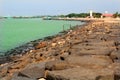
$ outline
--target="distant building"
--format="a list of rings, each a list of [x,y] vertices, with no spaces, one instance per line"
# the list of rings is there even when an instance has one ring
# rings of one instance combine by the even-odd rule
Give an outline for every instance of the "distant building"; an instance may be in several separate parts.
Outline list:
[[[113,17],[113,14],[108,13],[104,13],[103,15],[102,13],[102,17],[110,18]]]
[[[101,17],[104,18],[112,18],[113,16],[113,14],[109,13],[107,12],[109,11],[104,11],[106,12],[102,14]]]

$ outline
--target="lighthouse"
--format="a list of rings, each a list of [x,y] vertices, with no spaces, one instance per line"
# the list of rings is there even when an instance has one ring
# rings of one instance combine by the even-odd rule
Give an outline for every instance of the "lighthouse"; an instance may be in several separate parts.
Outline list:
[[[93,18],[93,12],[94,11],[90,10],[90,18]]]

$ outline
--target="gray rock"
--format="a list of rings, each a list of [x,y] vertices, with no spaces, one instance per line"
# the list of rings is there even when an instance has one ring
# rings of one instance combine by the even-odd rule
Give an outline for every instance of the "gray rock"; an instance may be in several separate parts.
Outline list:
[[[0,67],[0,78],[1,78],[7,75],[8,67],[9,66],[3,66],[5,67]]]
[[[117,61],[120,62],[120,50],[116,51],[113,51],[110,55],[111,59],[115,62]]]
[[[105,67],[110,65],[111,63],[112,65],[112,61],[108,56],[96,55],[87,55],[85,56],[71,56],[66,59],[66,61],[69,62],[67,63],[72,65],[76,66],[74,65],[87,67],[98,68]]]
[[[55,61],[50,61],[46,62],[45,66],[46,70],[63,70],[69,68],[69,67],[68,63],[64,61],[54,60]]]
[[[11,79],[12,80],[35,80],[37,79],[33,79],[25,77],[16,77]]]
[[[120,63],[114,63],[114,67],[115,65],[114,69],[115,69],[114,73],[115,77],[115,80],[120,80]]]
[[[19,72],[18,76],[31,78],[34,79],[35,79],[39,78],[44,77],[45,69],[45,63],[43,62],[39,62],[41,63],[33,63],[29,65],[28,65],[20,72]]]
[[[47,75],[47,80],[114,80],[114,78],[113,71],[109,69],[92,69],[80,67],[78,68],[74,68],[58,71],[49,71]]]

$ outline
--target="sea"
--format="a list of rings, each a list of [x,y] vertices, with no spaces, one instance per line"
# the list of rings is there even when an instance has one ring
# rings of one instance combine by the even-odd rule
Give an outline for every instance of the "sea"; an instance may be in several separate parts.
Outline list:
[[[77,21],[73,21],[57,20],[44,20],[41,18],[25,19],[16,19],[10,18],[12,19],[0,19],[0,54],[4,54],[6,51],[16,48],[14,47],[18,47],[28,42],[39,39],[49,36],[51,36],[57,34],[62,31],[65,30],[70,29],[71,26],[81,25],[85,23],[83,22]],[[63,27],[64,25],[64,29]]]

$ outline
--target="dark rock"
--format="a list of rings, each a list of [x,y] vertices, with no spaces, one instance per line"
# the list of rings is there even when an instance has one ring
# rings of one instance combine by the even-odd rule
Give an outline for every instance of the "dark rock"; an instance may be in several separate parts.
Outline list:
[[[13,61],[10,56],[2,56],[4,57],[0,57],[0,64],[2,64]]]

